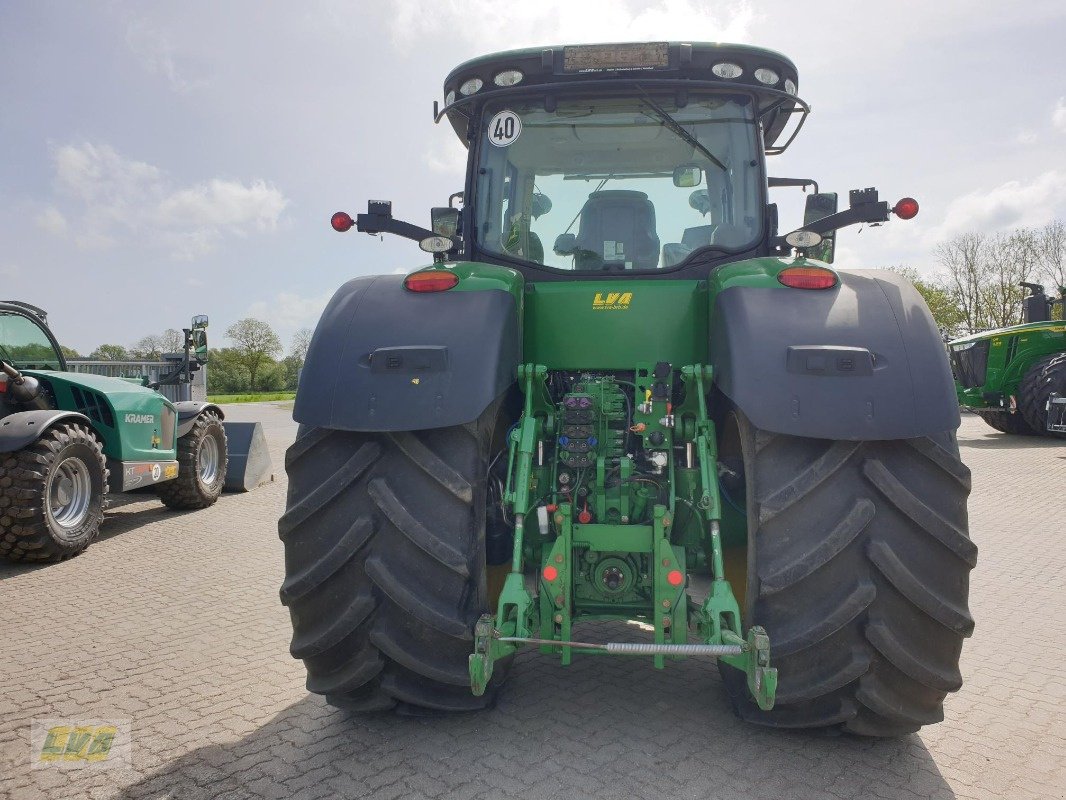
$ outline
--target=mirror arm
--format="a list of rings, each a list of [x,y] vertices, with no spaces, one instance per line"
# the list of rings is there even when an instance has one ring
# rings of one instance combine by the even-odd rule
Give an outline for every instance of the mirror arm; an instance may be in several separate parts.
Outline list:
[[[806,191],[806,186],[813,186],[814,192],[816,194],[820,193],[818,183],[814,179],[804,178],[788,178],[768,177],[768,188],[783,187],[801,187]]]
[[[874,224],[888,222],[890,210],[887,201],[878,201],[876,189],[854,190],[850,193],[851,206],[847,209],[805,224],[795,230],[806,230],[823,235],[850,225],[867,223]],[[779,236],[771,243],[776,247],[786,247],[785,236]]]
[[[439,236],[434,231],[409,223],[394,219],[391,210],[391,201],[369,201],[367,214],[358,214],[355,221],[355,227],[358,231],[374,235],[382,233],[388,233],[419,242],[431,237]],[[456,252],[461,245],[461,241],[456,237],[443,237],[452,239],[453,247],[449,252]]]
[[[430,230],[408,223],[390,218],[383,220],[378,216],[370,214],[359,214],[356,220],[356,230],[370,234],[388,233],[416,241],[421,241],[426,238],[437,235]]]

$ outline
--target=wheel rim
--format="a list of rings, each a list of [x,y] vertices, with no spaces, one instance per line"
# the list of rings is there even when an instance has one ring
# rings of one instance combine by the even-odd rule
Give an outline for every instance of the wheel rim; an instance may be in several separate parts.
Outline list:
[[[208,435],[202,440],[197,459],[199,480],[206,486],[212,485],[216,480],[219,470],[219,447],[214,436]]]
[[[88,467],[80,458],[70,457],[60,462],[53,473],[48,490],[48,513],[58,526],[67,531],[77,528],[88,516],[92,497],[92,484]]]

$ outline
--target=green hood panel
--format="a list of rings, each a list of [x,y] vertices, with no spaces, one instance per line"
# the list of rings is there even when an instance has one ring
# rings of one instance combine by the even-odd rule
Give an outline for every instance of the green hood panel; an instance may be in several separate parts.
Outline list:
[[[1058,320],[1033,323],[1028,323],[996,329],[989,330],[952,340],[949,344],[953,345],[986,339],[1013,335],[1025,333],[1054,334],[1066,335],[1066,322]]]
[[[52,371],[26,371],[31,375],[49,383],[58,409],[81,412],[92,420],[93,428],[102,440],[105,455],[110,459],[122,461],[169,460],[176,457],[176,408],[159,393],[123,379],[84,373]]]

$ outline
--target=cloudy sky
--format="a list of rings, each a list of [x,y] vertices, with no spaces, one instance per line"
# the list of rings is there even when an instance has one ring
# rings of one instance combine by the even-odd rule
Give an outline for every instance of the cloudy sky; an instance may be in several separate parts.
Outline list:
[[[127,343],[207,312],[218,343],[226,326],[243,315],[268,319],[286,340],[300,326],[313,326],[331,292],[350,276],[409,269],[425,260],[413,242],[332,233],[327,221],[334,210],[364,211],[366,198],[391,199],[397,216],[426,226],[429,208],[461,188],[464,152],[448,126],[431,124],[431,106],[448,71],[462,60],[500,48],[590,41],[695,40],[746,42],[781,50],[799,65],[800,93],[815,109],[799,140],[771,165],[772,175],[816,177],[826,191],[877,186],[885,199],[914,195],[923,205],[917,220],[840,234],[838,267],[905,265],[933,271],[932,246],[956,232],[1037,224],[1066,215],[1066,9],[1061,0],[1015,3],[951,0],[888,3],[694,0],[437,0],[277,2],[208,0],[169,2],[6,0],[0,7],[0,294],[45,306],[61,342],[87,352],[101,342]],[[799,223],[801,194],[778,189],[783,224]]]

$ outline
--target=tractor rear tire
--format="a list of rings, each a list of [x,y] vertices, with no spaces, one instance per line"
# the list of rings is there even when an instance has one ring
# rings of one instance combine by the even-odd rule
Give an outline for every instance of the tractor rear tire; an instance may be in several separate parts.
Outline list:
[[[218,415],[212,411],[206,411],[197,418],[192,429],[178,440],[177,451],[179,470],[177,478],[155,485],[157,497],[169,508],[179,510],[203,509],[213,505],[218,499],[224,486],[228,461],[227,440],[224,427]]]
[[[74,422],[60,422],[45,432],[37,441],[16,452],[0,454],[0,556],[16,562],[58,562],[82,553],[97,537],[103,517],[104,500],[108,490],[108,471],[100,443],[89,426]]]
[[[974,409],[975,413],[987,424],[995,430],[1012,435],[1026,435],[1033,436],[1040,434],[1032,428],[1019,411],[1012,413],[1006,410],[990,409]]]
[[[306,665],[308,691],[324,695],[331,705],[363,713],[393,709],[407,713],[469,711],[490,706],[507,670],[500,664],[488,690],[482,697],[472,695],[468,671],[475,622],[487,609],[485,525],[488,455],[498,410],[495,403],[479,420],[467,425],[409,432],[361,433],[302,426],[285,459],[289,482],[286,510],[277,527],[285,548],[285,579],[279,595],[289,609],[294,633],[289,651]]]
[[[1039,434],[1060,438],[1066,438],[1066,434],[1047,431],[1047,402],[1052,393],[1066,396],[1066,353],[1059,353],[1038,360],[1029,369],[1019,385],[1018,400],[1019,411],[1029,425]]]
[[[736,410],[727,418],[722,440],[723,459],[742,450],[747,487],[748,569],[744,610],[746,625],[761,624],[769,633],[771,665],[780,670],[776,702],[772,711],[761,711],[750,698],[743,672],[723,664],[719,665],[736,713],[749,721],[774,727],[835,729],[866,736],[898,736],[942,720],[944,695],[961,687],[959,659],[963,639],[972,633],[974,623],[967,608],[969,573],[976,563],[977,549],[968,536],[966,500],[970,490],[970,471],[960,460],[954,433],[897,441],[834,441],[777,435],[756,429]]]

